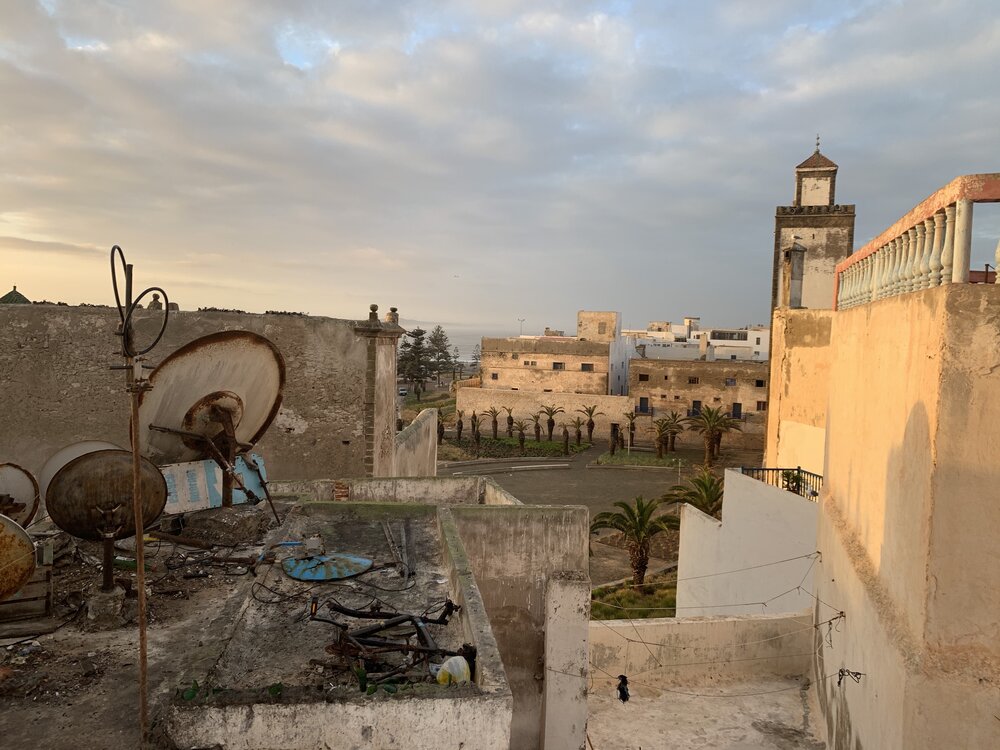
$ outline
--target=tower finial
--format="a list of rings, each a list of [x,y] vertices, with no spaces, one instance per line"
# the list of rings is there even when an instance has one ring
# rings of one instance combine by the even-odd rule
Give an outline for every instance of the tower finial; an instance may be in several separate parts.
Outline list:
[[[820,136],[817,132],[816,141],[816,153],[819,153],[820,149]]]

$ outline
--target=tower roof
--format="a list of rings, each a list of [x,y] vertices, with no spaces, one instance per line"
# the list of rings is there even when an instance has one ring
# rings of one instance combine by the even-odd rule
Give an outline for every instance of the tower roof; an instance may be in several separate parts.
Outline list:
[[[816,150],[811,156],[797,166],[796,169],[837,169],[838,165],[828,158]]]
[[[0,304],[31,304],[30,300],[17,291],[15,284],[12,291],[0,297]]]

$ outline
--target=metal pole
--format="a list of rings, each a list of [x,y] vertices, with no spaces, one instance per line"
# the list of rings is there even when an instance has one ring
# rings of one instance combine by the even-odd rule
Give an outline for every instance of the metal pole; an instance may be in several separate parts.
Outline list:
[[[141,495],[141,470],[139,446],[139,397],[144,385],[136,376],[137,369],[141,378],[141,365],[136,357],[128,357],[127,381],[131,404],[130,438],[132,453],[133,487],[133,507],[135,534],[136,571],[138,595],[139,667],[140,736],[142,743],[146,741],[148,726],[148,694],[146,622],[147,624],[144,555],[144,526]]]

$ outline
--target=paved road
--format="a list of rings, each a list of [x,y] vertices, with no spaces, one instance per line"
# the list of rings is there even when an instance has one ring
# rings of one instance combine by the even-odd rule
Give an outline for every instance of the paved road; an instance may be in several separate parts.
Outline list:
[[[439,471],[440,476],[486,474],[524,503],[541,504],[585,504],[593,514],[612,509],[612,504],[619,500],[629,501],[639,494],[647,498],[659,497],[667,489],[677,483],[677,471],[656,469],[602,468],[587,469],[586,465],[597,458],[604,448],[594,447],[558,463],[551,464],[552,468],[524,470],[525,466],[550,465],[545,462],[526,461],[450,467]]]

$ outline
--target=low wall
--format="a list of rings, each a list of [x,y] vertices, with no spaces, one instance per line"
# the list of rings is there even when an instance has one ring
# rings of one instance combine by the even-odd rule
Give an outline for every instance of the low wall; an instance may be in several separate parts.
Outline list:
[[[503,488],[490,477],[481,477],[482,484],[481,503],[485,505],[522,505],[520,500]]]
[[[681,529],[678,568],[677,605],[684,616],[759,614],[765,611],[760,602],[767,602],[766,612],[799,612],[811,606],[814,599],[798,586],[813,588],[810,575],[814,568],[818,511],[817,503],[731,470],[726,470],[722,522],[686,504],[681,507]]]
[[[464,411],[464,420],[467,426],[473,410],[481,415],[486,408],[514,407],[513,418],[527,420],[531,415],[540,411],[543,405],[551,405],[564,408],[564,413],[555,415],[556,427],[553,439],[559,439],[561,435],[561,423],[567,423],[575,417],[586,418],[578,410],[586,406],[596,405],[602,414],[595,417],[595,440],[608,440],[611,423],[625,424],[623,414],[633,409],[632,399],[625,396],[614,396],[557,392],[500,390],[496,389],[458,388],[456,410]],[[488,419],[481,423],[480,431],[486,434],[489,429]],[[505,428],[505,412],[500,419],[501,431]],[[543,436],[547,433],[543,415]]]
[[[269,482],[269,489],[273,495],[295,497],[303,500],[318,501],[383,502],[412,503],[435,505],[468,505],[521,506],[521,502],[489,477],[464,476],[454,477],[365,478],[331,480],[281,481]]]
[[[511,728],[511,747],[526,750],[541,748],[545,724],[557,719],[564,728],[563,735],[574,736],[571,727],[585,727],[587,715],[585,701],[558,703],[562,712],[558,717],[546,716],[544,696],[546,687],[546,624],[549,617],[547,593],[549,582],[568,573],[576,574],[571,580],[589,589],[588,560],[589,515],[585,507],[520,505],[512,507],[454,507],[450,509],[458,528],[491,621],[514,699],[514,716]],[[585,670],[581,664],[580,674],[560,681],[563,688],[583,694],[586,688]],[[573,616],[586,620],[588,590]],[[568,628],[559,652],[572,648],[572,628]],[[587,637],[584,631],[576,639],[578,644]]]
[[[393,470],[392,476],[401,477],[434,477],[437,472],[437,428],[438,412],[436,408],[423,409],[414,420],[395,436]]]
[[[814,630],[810,613],[804,612],[795,615],[752,615],[736,617],[676,618],[594,621],[590,622],[589,653],[592,664],[591,677],[598,683],[614,683],[613,675],[626,674],[633,689],[641,690],[644,683],[651,685],[676,683],[687,686],[719,680],[770,674],[789,677],[809,674],[814,650]]]

